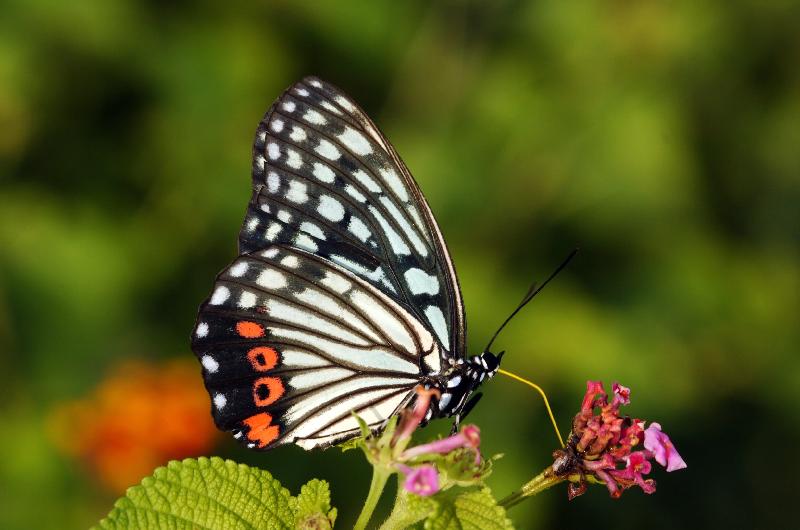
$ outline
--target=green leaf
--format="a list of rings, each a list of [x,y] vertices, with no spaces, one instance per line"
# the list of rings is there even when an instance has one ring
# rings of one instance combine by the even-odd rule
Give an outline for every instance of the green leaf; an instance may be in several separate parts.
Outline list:
[[[145,528],[226,530],[231,529],[294,529],[295,519],[290,493],[266,471],[214,457],[170,462],[167,466],[156,469],[152,476],[144,479],[140,485],[130,488],[125,497],[118,500],[110,513],[97,527],[101,529],[138,529]]]
[[[424,527],[427,530],[499,530],[513,529],[511,522],[506,516],[504,509],[497,504],[488,487],[458,495],[438,495],[436,498],[438,505],[436,512],[426,520]]]
[[[402,484],[402,476],[399,479],[397,499],[394,508],[389,516],[380,528],[383,530],[400,530],[408,528],[417,523],[424,520],[435,512],[438,506],[437,502],[432,497],[423,497],[410,493],[403,489]]]
[[[300,493],[295,500],[294,504],[296,513],[296,527],[302,529],[332,529],[335,521],[337,510],[330,507],[330,493],[329,484],[325,481],[314,479],[302,487]]]

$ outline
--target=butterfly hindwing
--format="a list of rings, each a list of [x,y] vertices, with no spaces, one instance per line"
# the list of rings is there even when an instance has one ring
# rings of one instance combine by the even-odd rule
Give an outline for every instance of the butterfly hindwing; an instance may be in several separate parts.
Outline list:
[[[410,399],[413,389],[424,374],[440,372],[440,348],[432,334],[400,304],[365,280],[335,263],[298,248],[273,246],[240,256],[218,276],[213,293],[201,307],[191,346],[202,362],[206,387],[212,397],[213,417],[219,428],[232,431],[250,447],[262,449],[293,442],[306,448],[328,445],[358,433],[358,426],[350,411],[355,412],[376,429]]]
[[[253,194],[240,235],[240,252],[246,253],[275,244],[290,245],[323,257],[353,272],[384,293],[406,305],[435,335],[445,351],[455,357],[463,357],[464,339],[463,305],[454,270],[441,235],[424,197],[400,158],[371,120],[346,96],[337,89],[315,78],[306,78],[289,89],[278,99],[259,124],[254,145],[253,172]]]

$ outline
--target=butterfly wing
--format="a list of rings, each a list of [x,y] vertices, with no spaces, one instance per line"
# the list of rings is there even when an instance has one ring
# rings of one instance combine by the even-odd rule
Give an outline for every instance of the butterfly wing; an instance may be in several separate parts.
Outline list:
[[[240,256],[218,276],[213,293],[201,307],[193,338],[193,348],[202,362],[207,389],[212,397],[214,418],[218,428],[231,431],[250,447],[262,449],[293,442],[305,448],[327,445],[354,436],[359,428],[351,410],[376,429],[410,399],[422,373],[439,370],[439,346],[429,331],[410,313],[390,297],[343,267],[297,248],[274,246]]]
[[[292,245],[323,257],[352,272],[405,306],[431,329],[442,346],[445,355],[459,358],[464,356],[465,330],[463,303],[454,268],[441,233],[419,188],[392,146],[365,113],[337,88],[310,76],[292,86],[278,99],[259,124],[254,145],[253,194],[240,235],[240,252],[250,252],[274,244]]]
[[[425,377],[440,374],[446,357],[463,357],[465,328],[462,298],[445,242],[425,200],[403,162],[372,121],[343,92],[315,78],[307,78],[289,88],[265,115],[256,132],[253,163],[253,193],[239,238],[241,256],[219,275],[213,292],[200,309],[191,345],[201,361],[217,427],[231,432],[250,447],[262,449],[293,442],[306,448],[325,446],[354,436],[360,431],[350,412],[355,412],[376,429],[413,398],[412,389]]]

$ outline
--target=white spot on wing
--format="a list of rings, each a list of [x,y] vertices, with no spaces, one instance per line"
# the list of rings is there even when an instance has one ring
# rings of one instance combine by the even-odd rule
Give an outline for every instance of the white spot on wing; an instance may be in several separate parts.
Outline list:
[[[294,239],[294,244],[298,247],[313,253],[318,251],[318,245],[307,235],[303,233],[298,233]]]
[[[327,110],[338,115],[341,115],[342,113],[339,109],[334,106],[327,101],[321,101],[321,106]]]
[[[238,307],[245,309],[253,307],[257,303],[257,299],[256,295],[252,292],[248,291],[243,291],[240,296],[238,303]]]
[[[234,277],[242,277],[247,271],[249,267],[248,263],[244,261],[239,261],[232,266],[229,270],[229,274]]]
[[[315,149],[317,153],[326,158],[332,160],[336,160],[340,158],[341,154],[337,147],[327,140],[323,139],[320,139],[320,143]]]
[[[409,197],[408,196],[407,191],[400,178],[392,167],[385,169],[380,169],[379,172],[383,179],[402,202],[407,202]]]
[[[279,132],[283,130],[284,124],[283,120],[275,118],[271,123],[271,129],[275,132]]]
[[[321,240],[325,240],[326,238],[324,233],[320,227],[313,223],[308,221],[306,221],[300,224],[299,229]]]
[[[300,154],[296,151],[290,148],[287,152],[287,165],[295,169],[299,169],[303,163]]]
[[[358,217],[352,216],[348,226],[348,230],[364,243],[372,235],[366,224]]]
[[[267,185],[269,193],[273,194],[277,192],[279,188],[280,184],[280,179],[277,173],[270,171],[267,177]]]
[[[297,268],[299,265],[299,261],[297,257],[293,255],[287,255],[282,259],[280,263],[285,266],[291,268]]]
[[[335,174],[326,164],[318,163],[314,163],[312,172],[314,176],[322,182],[330,183],[334,182]]]
[[[446,350],[450,350],[449,335],[447,327],[442,311],[436,306],[430,305],[423,311],[426,317],[440,341]]]
[[[252,232],[256,229],[259,224],[259,219],[256,217],[254,217],[249,219],[247,223],[246,228],[248,232]]]
[[[381,191],[380,187],[367,173],[360,169],[353,171],[353,176],[367,188],[370,192],[377,193]]]
[[[293,126],[292,131],[289,138],[295,142],[305,141],[307,137],[305,130],[297,126]]]
[[[410,250],[405,242],[395,230],[386,220],[380,212],[374,206],[369,206],[369,210],[377,220],[382,230],[385,234],[393,251],[397,255],[410,255]]]
[[[290,113],[294,112],[294,111],[296,107],[295,103],[291,101],[286,101],[288,102],[284,102],[282,106],[284,110],[285,110]]]
[[[280,209],[277,214],[277,218],[281,221],[285,223],[287,223],[291,222],[292,217],[290,213],[286,210]]]
[[[260,154],[256,155],[255,160],[256,166],[259,171],[263,171],[265,164],[265,159],[263,155]]]
[[[201,359],[201,363],[208,373],[216,373],[219,367],[218,363],[212,356],[208,355],[204,355]]]
[[[346,98],[342,96],[336,96],[335,100],[337,104],[338,104],[342,107],[349,112],[353,112],[355,110],[355,106]]]
[[[405,280],[412,294],[416,295],[423,294],[436,295],[439,291],[440,287],[438,279],[436,275],[430,275],[418,268],[410,268],[404,272]]]
[[[295,88],[295,93],[303,97],[307,97],[309,94],[309,93],[306,89],[302,88],[297,88],[296,90]]]
[[[272,222],[268,227],[265,233],[265,238],[269,241],[274,241],[278,234],[282,231],[283,227],[282,225],[276,222]]]
[[[226,396],[220,393],[217,393],[214,397],[214,404],[217,410],[221,410],[222,409],[226,406],[227,402]]]
[[[308,200],[308,197],[306,193],[307,187],[305,183],[295,180],[291,180],[289,184],[289,189],[286,194],[287,199],[293,202],[302,204]]]
[[[267,147],[267,153],[270,159],[275,160],[279,158],[280,154],[280,150],[278,145],[274,142],[270,142]]]
[[[323,115],[312,109],[310,109],[304,114],[303,119],[309,123],[317,125],[324,125],[328,122]]]
[[[284,274],[272,268],[265,268],[259,275],[256,280],[257,284],[268,289],[279,289],[285,287],[287,283]]]
[[[398,209],[394,202],[390,200],[388,196],[382,196],[380,199],[392,217],[397,223],[408,238],[418,253],[422,256],[427,258],[428,250],[420,237],[408,221],[404,214]]]
[[[353,186],[348,183],[345,187],[345,191],[346,193],[360,202],[366,202],[366,197],[361,193]]]
[[[218,286],[214,292],[210,300],[209,299],[209,304],[214,305],[220,305],[226,301],[230,296],[230,291],[227,287],[223,286]]]
[[[319,204],[317,211],[324,217],[334,222],[337,222],[343,219],[345,212],[344,208],[339,201],[327,195],[320,195]]]
[[[372,153],[372,146],[364,136],[359,132],[349,127],[345,127],[344,132],[338,137],[341,142],[353,152],[359,155],[366,155]]]

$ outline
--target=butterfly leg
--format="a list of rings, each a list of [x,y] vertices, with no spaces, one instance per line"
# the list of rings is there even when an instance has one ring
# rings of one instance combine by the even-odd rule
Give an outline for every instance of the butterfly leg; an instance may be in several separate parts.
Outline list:
[[[451,436],[457,433],[459,429],[461,420],[463,420],[480,400],[484,395],[481,393],[475,393],[466,403],[461,410],[455,417],[451,430]]]

